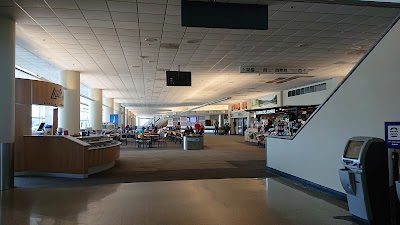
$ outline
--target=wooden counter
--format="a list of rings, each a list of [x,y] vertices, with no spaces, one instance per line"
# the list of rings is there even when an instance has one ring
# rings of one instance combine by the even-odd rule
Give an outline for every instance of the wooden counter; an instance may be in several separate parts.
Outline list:
[[[16,175],[28,175],[51,176],[60,177],[81,178],[85,178],[92,174],[108,169],[114,166],[115,162],[120,156],[120,142],[107,146],[92,148],[90,144],[70,136],[24,136],[23,162],[19,162],[20,166],[16,171]]]

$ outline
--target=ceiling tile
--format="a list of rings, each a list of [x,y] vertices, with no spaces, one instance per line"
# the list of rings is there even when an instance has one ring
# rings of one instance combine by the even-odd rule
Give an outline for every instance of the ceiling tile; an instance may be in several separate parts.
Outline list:
[[[164,15],[166,10],[166,5],[162,4],[150,4],[138,3],[138,6],[139,14],[155,14]]]
[[[307,12],[311,12],[324,13],[329,13],[339,8],[340,6],[341,5],[333,4],[322,4],[319,3],[315,4],[308,9]]]
[[[102,0],[75,0],[81,10],[82,9],[93,10],[108,11],[108,7],[107,6],[106,1]]]
[[[341,23],[342,23],[359,24],[364,22],[372,18],[368,16],[359,16],[353,15],[355,16],[351,16],[341,21]]]
[[[56,9],[78,9],[78,7],[74,0],[47,0],[46,2],[48,3],[51,8]]]
[[[55,14],[60,18],[70,19],[74,18],[75,19],[84,19],[84,17],[80,10],[61,9],[54,9]]]
[[[76,26],[71,26],[66,28],[72,33],[87,33],[91,34],[93,33],[91,28],[87,26],[86,27]]]
[[[58,25],[56,26],[44,26],[46,25],[42,26],[47,32],[52,33],[69,33],[69,31],[63,26]]]
[[[134,22],[128,22],[114,21],[114,24],[115,28],[126,29],[138,29],[139,27],[138,28],[138,23]]]
[[[121,12],[132,12],[137,13],[137,9],[139,7],[133,2],[113,1],[107,1],[108,5],[110,11]]]
[[[279,11],[277,12],[272,16],[268,19],[273,20],[288,21],[289,19],[289,21],[293,19],[301,14],[301,12],[289,12],[283,11]]]
[[[115,35],[117,34],[115,30],[116,29],[110,28],[101,28],[93,27],[92,30],[94,34],[98,34],[111,35]]]
[[[86,10],[81,10],[85,18],[85,19],[90,20],[111,20],[111,18],[110,13],[106,11],[102,11]]]
[[[86,20],[82,19],[62,19],[62,21],[65,26],[76,27],[89,27],[89,25]]]
[[[27,7],[23,9],[32,17],[55,17],[55,15],[52,10],[51,10],[48,8],[29,8]]]
[[[168,4],[167,7],[166,14],[168,15],[177,16],[181,15],[181,7],[179,6]]]
[[[48,25],[49,26],[57,26],[62,25],[61,21],[57,18],[34,18],[36,22],[40,25],[44,26]]]
[[[339,14],[344,14],[351,15],[355,14],[364,9],[366,8],[362,6],[343,5],[341,6],[330,13]]]
[[[100,20],[87,20],[88,24],[89,22],[90,27],[105,28],[114,28],[114,23],[112,21]]]
[[[111,12],[112,19],[115,21],[134,22],[138,22],[138,15],[137,13],[127,12]]]

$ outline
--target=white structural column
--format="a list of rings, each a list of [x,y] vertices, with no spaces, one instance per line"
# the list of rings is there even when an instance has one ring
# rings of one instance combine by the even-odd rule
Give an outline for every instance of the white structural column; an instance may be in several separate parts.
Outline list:
[[[121,104],[119,103],[115,103],[114,101],[114,108],[113,106],[114,114],[118,114],[118,124],[116,125],[121,126],[123,122],[122,120],[122,116],[120,112],[121,106]]]
[[[114,114],[120,114],[121,104],[119,103],[115,103],[114,101],[114,109],[113,107],[114,111]]]
[[[7,18],[0,18],[0,67],[1,71],[0,82],[0,88],[1,92],[0,99],[2,106],[0,110],[1,119],[0,122],[0,167],[0,187],[2,191],[13,187],[14,183],[14,175],[13,158],[15,135],[15,24],[14,20]]]
[[[103,114],[103,122],[110,122],[110,114],[113,114],[114,112],[114,100],[111,98],[103,98],[103,105],[105,105],[106,106]]]
[[[60,107],[59,112],[59,126],[69,131],[69,134],[78,134],[80,130],[80,72],[74,71],[65,70],[61,72],[59,79],[60,84],[64,87],[64,107]]]
[[[89,119],[90,125],[93,129],[94,130],[102,130],[102,113],[103,115],[102,108],[102,90],[100,89],[90,89],[89,96],[92,100],[94,100],[89,103]]]
[[[225,126],[224,125],[223,115],[221,113],[218,118],[219,126],[221,127]]]
[[[129,110],[128,113],[128,124],[132,125],[133,126],[132,118],[132,114]]]
[[[128,125],[130,125],[129,120],[129,113],[128,109],[125,109],[125,126]]]

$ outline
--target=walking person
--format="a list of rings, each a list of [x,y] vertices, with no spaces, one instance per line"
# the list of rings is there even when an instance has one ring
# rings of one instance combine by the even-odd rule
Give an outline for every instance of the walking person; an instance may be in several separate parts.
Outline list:
[[[214,122],[215,131],[215,135],[219,135],[218,134],[219,123],[217,119],[215,119]]]

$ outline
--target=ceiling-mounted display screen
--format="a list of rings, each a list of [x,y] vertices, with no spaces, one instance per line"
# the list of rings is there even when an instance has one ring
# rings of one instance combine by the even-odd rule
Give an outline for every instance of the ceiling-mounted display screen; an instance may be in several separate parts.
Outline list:
[[[166,82],[167,86],[191,86],[191,72],[177,71],[166,71]]]
[[[268,5],[244,4],[238,4],[214,2],[206,2],[182,0],[181,13],[182,26],[187,27],[223,28],[236,29],[243,29],[264,30],[268,29]]]

